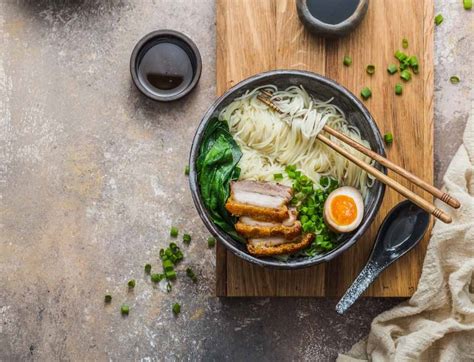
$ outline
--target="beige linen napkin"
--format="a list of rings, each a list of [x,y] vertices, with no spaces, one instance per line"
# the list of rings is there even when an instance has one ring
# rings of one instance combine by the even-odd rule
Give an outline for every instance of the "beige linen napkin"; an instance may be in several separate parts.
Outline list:
[[[462,144],[450,164],[444,178],[446,190],[463,203],[459,210],[448,209],[441,201],[436,203],[437,207],[442,208],[453,216],[453,223],[449,225],[437,221],[434,227],[424,262],[421,278],[417,290],[411,299],[379,315],[373,320],[368,339],[358,343],[345,355],[339,355],[337,362],[365,360],[382,361],[474,361],[474,114],[467,122]]]

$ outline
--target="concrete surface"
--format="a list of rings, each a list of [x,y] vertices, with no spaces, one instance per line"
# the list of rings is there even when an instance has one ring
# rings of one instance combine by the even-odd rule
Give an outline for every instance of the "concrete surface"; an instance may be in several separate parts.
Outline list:
[[[335,299],[249,299],[219,300],[213,297],[214,279],[214,251],[204,247],[207,234],[195,211],[183,172],[195,126],[215,94],[215,35],[214,0],[168,0],[17,1],[0,0],[0,185],[1,207],[0,260],[0,361],[37,360],[331,360],[365,335],[374,316],[400,301],[391,299],[360,300],[344,318],[334,313]],[[468,60],[473,58],[472,40],[472,14],[462,10],[461,1],[454,0],[438,5],[446,20],[436,31],[436,177],[439,184],[448,163],[458,146],[466,118],[472,106],[473,75]],[[142,97],[131,84],[128,67],[131,49],[140,37],[156,28],[171,28],[183,31],[193,38],[202,52],[204,67],[200,85],[186,100],[172,104],[157,104]],[[194,241],[185,250],[186,259],[179,268],[180,276],[169,295],[145,279],[142,266],[149,261],[156,267],[158,251],[170,241],[168,234],[171,224],[191,233]],[[199,278],[199,285],[192,285],[183,273],[188,264],[194,268]],[[130,316],[123,318],[118,309],[123,301],[131,304]],[[176,301],[182,304],[182,315],[173,317],[170,305]],[[461,75],[462,84],[453,87],[447,80],[454,73]],[[127,292],[126,282],[131,278],[138,280],[134,292]],[[113,295],[112,305],[104,306],[103,297],[107,291]]]

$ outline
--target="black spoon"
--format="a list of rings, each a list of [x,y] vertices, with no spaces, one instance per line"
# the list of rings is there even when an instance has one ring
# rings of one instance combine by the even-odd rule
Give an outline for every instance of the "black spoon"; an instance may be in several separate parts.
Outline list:
[[[429,213],[420,208],[407,199],[395,206],[389,213],[384,220],[377,234],[373,249],[367,263],[351,286],[337,304],[336,309],[338,313],[343,314],[359,297],[384,269],[408,252],[417,245],[424,235],[429,225],[430,217]]]

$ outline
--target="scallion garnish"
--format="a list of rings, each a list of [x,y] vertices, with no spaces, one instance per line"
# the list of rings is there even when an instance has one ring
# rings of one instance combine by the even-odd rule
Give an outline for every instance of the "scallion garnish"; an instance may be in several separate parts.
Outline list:
[[[156,273],[151,275],[151,281],[155,283],[157,283],[164,279],[165,277],[165,275],[163,274],[158,274]]]
[[[400,62],[404,62],[403,61],[408,58],[408,55],[403,52],[399,50],[397,50],[394,55],[396,59],[397,58]]]
[[[277,173],[273,175],[274,180],[279,181],[281,181],[283,179],[283,175],[281,173]]]
[[[128,315],[129,313],[129,306],[125,304],[121,305],[121,314],[124,315]]]
[[[190,167],[191,166],[187,165],[186,164],[185,169],[184,171],[185,175],[189,175],[190,171]]]
[[[371,65],[367,65],[366,70],[366,71],[369,75],[373,75],[375,72],[375,66],[370,64]]]
[[[415,74],[417,74],[419,71],[419,65],[418,60],[416,56],[410,56],[408,59],[408,63],[409,65],[412,69]]]
[[[409,45],[408,42],[409,41],[405,38],[403,38],[402,41],[402,47],[405,49],[407,49]]]
[[[151,268],[151,264],[146,264],[144,268],[144,270],[146,274],[150,274],[152,266]]]
[[[393,136],[391,132],[389,132],[384,135],[384,140],[387,145],[389,145],[393,143]]]
[[[207,240],[208,246],[209,248],[213,248],[214,247],[216,243],[216,239],[213,237],[209,237]]]
[[[403,87],[402,84],[398,83],[395,86],[395,94],[400,95],[401,95],[403,91]]]
[[[183,237],[183,242],[186,244],[190,244],[191,240],[191,235],[189,234],[184,234]]]
[[[411,78],[411,73],[407,70],[403,70],[400,74],[400,78],[404,80],[405,81],[409,81]]]
[[[366,100],[372,96],[372,93],[370,89],[371,88],[365,87],[361,90],[361,94],[362,98]]]
[[[180,312],[181,311],[181,307],[179,303],[174,303],[172,307],[172,312],[176,315],[178,315]]]
[[[104,300],[105,303],[111,303],[112,299],[112,296],[110,294],[106,294],[108,295],[105,295]]]
[[[170,232],[170,236],[173,237],[177,237],[179,232],[178,229],[178,228],[173,226],[172,228],[171,226]]]
[[[128,283],[127,282],[129,288],[132,289],[135,287],[136,283],[137,282],[133,279],[131,280],[129,280]]]
[[[343,60],[343,64],[346,66],[350,66],[352,63],[352,59],[351,57],[346,55],[347,56],[344,56]]]
[[[471,10],[472,8],[472,0],[463,0],[463,5],[465,10]]]
[[[460,82],[460,78],[457,76],[455,75],[450,77],[450,82],[453,84],[458,84]]]
[[[192,283],[196,283],[197,282],[197,278],[195,274],[191,268],[189,266],[186,270],[186,275],[194,282]]]
[[[390,64],[387,69],[388,73],[392,74],[391,75],[395,74],[398,70],[397,66],[394,64]]]
[[[442,23],[444,19],[442,14],[438,14],[438,16],[437,14],[434,20],[435,24],[438,26]]]

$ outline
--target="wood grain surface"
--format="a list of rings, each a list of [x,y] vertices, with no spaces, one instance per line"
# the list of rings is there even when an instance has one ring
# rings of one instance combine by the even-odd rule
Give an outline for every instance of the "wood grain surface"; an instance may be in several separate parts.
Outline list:
[[[364,86],[370,86],[373,96],[365,102],[382,133],[393,132],[394,144],[387,149],[388,158],[432,184],[433,176],[433,0],[371,0],[366,17],[359,27],[348,37],[338,40],[325,40],[312,35],[304,29],[298,18],[294,0],[217,0],[217,93],[221,94],[242,79],[260,72],[275,69],[298,69],[311,71],[328,76],[340,83],[357,95]],[[341,296],[362,268],[368,258],[378,227],[389,210],[403,198],[388,188],[380,211],[368,232],[350,249],[330,262],[302,270],[292,271],[265,269],[240,260],[218,243],[216,267],[216,296]],[[368,289],[365,296],[410,296],[416,288],[428,240],[428,234],[414,250],[387,269]],[[410,44],[407,53],[417,55],[420,61],[420,73],[404,84],[403,96],[396,96],[394,92],[395,83],[403,83],[398,75],[390,76],[385,69],[391,63],[398,63],[393,55],[395,50],[401,49],[402,38],[407,38]],[[394,173],[389,173],[391,177],[430,200],[432,196],[416,188]],[[343,55],[350,55],[354,61],[350,67],[342,66]],[[376,73],[371,76],[364,71],[368,64],[375,64]]]

